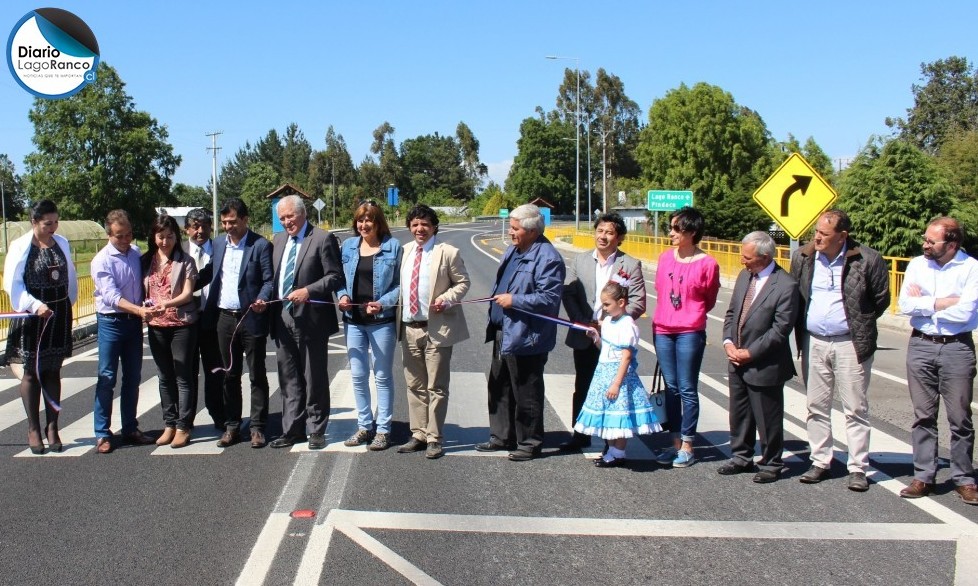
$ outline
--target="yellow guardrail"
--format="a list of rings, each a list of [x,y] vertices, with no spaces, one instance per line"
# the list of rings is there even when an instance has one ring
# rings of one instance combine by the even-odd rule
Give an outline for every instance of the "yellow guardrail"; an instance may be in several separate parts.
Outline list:
[[[742,268],[740,261],[740,242],[704,239],[699,244],[700,248],[715,258],[720,266],[721,277],[735,279]],[[627,234],[621,248],[625,252],[647,263],[655,263],[661,253],[671,247],[670,239],[663,237],[653,237],[641,235]],[[572,226],[551,226],[546,229],[546,236],[551,239],[562,239],[576,247],[586,249],[594,247],[594,236],[592,231],[577,230]],[[883,257],[888,266],[891,296],[889,310],[894,314],[898,312],[898,297],[903,281],[906,266],[910,259],[902,257]],[[778,246],[775,261],[787,271],[790,267],[790,251],[788,247]]]
[[[73,322],[73,326],[78,326],[83,318],[89,317],[95,314],[94,289],[94,284],[91,276],[80,276],[78,279],[78,297],[72,309]],[[0,311],[5,312],[13,311],[8,294],[4,291],[0,291]],[[9,328],[9,320],[0,320],[0,339],[6,339]],[[2,275],[0,275],[0,280],[2,280]]]

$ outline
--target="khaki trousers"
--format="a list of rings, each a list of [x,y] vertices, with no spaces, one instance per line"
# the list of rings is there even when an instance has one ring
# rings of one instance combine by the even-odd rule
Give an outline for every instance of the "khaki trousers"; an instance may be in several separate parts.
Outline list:
[[[453,346],[435,346],[430,341],[426,326],[412,327],[405,323],[403,327],[402,344],[402,360],[406,381],[411,435],[419,441],[443,443],[443,429],[447,412],[450,378],[450,365]]]
[[[833,392],[838,391],[846,423],[846,441],[848,448],[847,468],[849,472],[865,472],[869,464],[869,448],[871,427],[868,418],[868,400],[867,395],[873,361],[872,355],[860,365],[850,336],[824,337],[810,334],[808,347],[803,349],[802,367],[807,391],[807,429],[813,464],[824,469],[830,469],[833,453],[833,442],[831,419]]]

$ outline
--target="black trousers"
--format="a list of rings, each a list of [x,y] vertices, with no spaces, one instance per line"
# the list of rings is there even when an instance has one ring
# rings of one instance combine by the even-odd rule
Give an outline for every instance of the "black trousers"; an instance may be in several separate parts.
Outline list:
[[[544,414],[545,389],[543,375],[548,353],[529,355],[500,355],[501,333],[497,333],[493,346],[493,353],[488,384],[488,403],[491,439],[495,444],[516,445],[516,449],[539,454],[544,438]]]
[[[753,460],[755,443],[759,436],[761,447],[761,459],[758,463],[759,468],[778,471],[783,467],[782,454],[784,445],[783,432],[783,421],[784,407],[783,384],[772,386],[756,386],[747,384],[740,375],[731,372],[729,376],[729,419],[731,434],[730,444],[733,460],[740,465],[749,465]]]
[[[584,403],[600,357],[600,349],[591,344],[587,349],[573,349],[573,356],[575,371],[575,382],[572,403],[572,425],[576,422]],[[590,436],[574,432],[575,437],[590,439]]]
[[[221,426],[225,424],[223,391],[224,393],[224,372],[212,372],[216,368],[223,367],[219,343],[216,329],[205,329],[199,326],[197,337],[197,349],[194,355],[200,359],[193,359],[194,373],[193,378],[195,385],[199,385],[199,373],[202,367],[204,386],[204,404],[210,416],[215,423]]]
[[[225,367],[230,364],[231,370],[224,375],[223,408],[227,430],[239,430],[242,420],[242,386],[241,382],[243,365],[247,364],[251,388],[251,399],[250,428],[256,430],[264,430],[268,418],[269,390],[265,363],[266,353],[266,336],[252,336],[243,327],[236,330],[238,319],[233,315],[222,312],[219,316],[216,331],[222,362]]]
[[[148,327],[149,346],[158,369],[159,386],[163,416],[165,426],[189,431],[193,428],[197,407],[197,387],[193,380],[193,365],[197,328],[193,325],[173,327]]]

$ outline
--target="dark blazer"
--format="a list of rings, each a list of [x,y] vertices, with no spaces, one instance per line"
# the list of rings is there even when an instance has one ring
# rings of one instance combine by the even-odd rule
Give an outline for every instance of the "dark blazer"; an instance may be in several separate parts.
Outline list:
[[[796,373],[790,350],[789,337],[800,310],[800,299],[795,279],[777,265],[749,308],[741,335],[741,348],[747,348],[752,358],[750,362],[742,366],[728,365],[728,373],[738,375],[750,386],[774,386],[782,384],[793,377]],[[737,327],[748,284],[749,272],[745,269],[738,275],[724,322],[723,339],[737,342]]]
[[[244,238],[244,249],[237,288],[240,308],[245,311],[255,300],[269,301],[273,296],[273,282],[272,247],[268,240],[249,229]],[[223,261],[227,246],[227,237],[219,237],[213,241],[213,255],[209,266],[210,270],[205,269],[201,274],[210,277],[210,287],[205,303],[202,327],[212,329],[216,327],[219,310],[218,304],[221,293]],[[266,336],[269,330],[267,313],[248,312],[243,324],[246,331],[253,336]]]
[[[307,221],[305,235],[296,259],[294,289],[307,288],[312,300],[333,301],[333,293],[344,287],[344,277],[340,260],[339,243],[336,236],[312,225]],[[315,331],[323,334],[327,337],[339,331],[336,308],[332,305],[308,303],[293,305],[292,314],[297,326],[306,331]],[[278,285],[288,238],[288,233],[283,231],[275,235],[273,259],[274,272],[273,283],[273,297],[278,297]],[[274,327],[271,335],[275,337]]]

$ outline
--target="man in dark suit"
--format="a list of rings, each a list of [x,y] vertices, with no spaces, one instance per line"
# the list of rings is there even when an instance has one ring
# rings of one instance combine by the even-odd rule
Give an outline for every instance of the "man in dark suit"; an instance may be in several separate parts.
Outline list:
[[[199,369],[203,365],[204,381],[204,400],[206,408],[214,423],[215,428],[223,432],[225,428],[225,417],[223,413],[223,401],[224,375],[222,371],[213,372],[222,365],[216,330],[213,323],[203,328],[203,320],[198,321],[197,349],[195,353],[193,381],[197,385]],[[210,266],[214,251],[211,237],[213,226],[213,219],[210,212],[202,208],[197,208],[189,211],[185,217],[184,227],[187,238],[182,244],[184,251],[194,259],[199,278],[195,288],[194,296],[199,308],[203,311],[210,288],[210,272],[206,275],[201,271]]]
[[[760,469],[752,480],[757,483],[769,483],[778,480],[782,469],[784,393],[784,383],[795,375],[795,370],[789,345],[789,336],[796,321],[800,306],[797,282],[774,262],[776,248],[773,240],[766,232],[752,232],[743,239],[741,249],[741,262],[745,269],[738,276],[724,322],[724,348],[728,358],[731,446],[732,458],[717,469],[720,475],[729,475],[754,471],[754,444],[759,434],[761,445],[761,458],[757,464]]]
[[[240,198],[231,198],[225,202],[219,211],[222,227],[227,237],[215,240],[209,291],[206,297],[201,328],[216,328],[218,346],[224,368],[231,368],[225,375],[223,401],[225,431],[217,443],[218,447],[226,448],[240,441],[240,429],[242,421],[242,387],[241,383],[243,359],[247,361],[251,390],[250,434],[252,448],[262,448],[266,442],[264,430],[268,415],[269,389],[265,364],[268,317],[264,312],[246,311],[254,302],[270,300],[273,293],[272,247],[268,240],[248,228],[248,208]]]
[[[276,342],[279,382],[283,397],[282,436],[271,442],[272,448],[284,448],[306,440],[308,434],[309,449],[325,448],[325,432],[330,406],[327,354],[328,338],[339,330],[335,306],[309,301],[331,301],[333,293],[342,287],[344,281],[337,237],[307,223],[305,204],[299,196],[291,195],[280,199],[276,211],[285,231],[274,237],[274,289],[282,303],[272,307],[272,335]]]

